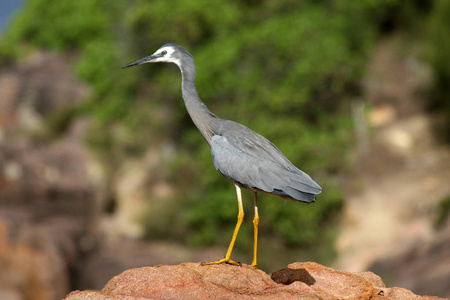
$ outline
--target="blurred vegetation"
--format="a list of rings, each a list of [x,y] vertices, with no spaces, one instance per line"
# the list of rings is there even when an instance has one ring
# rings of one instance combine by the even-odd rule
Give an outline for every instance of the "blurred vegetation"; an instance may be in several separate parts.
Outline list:
[[[148,147],[164,141],[175,145],[176,155],[168,162],[169,178],[180,191],[167,205],[163,214],[150,211],[146,220],[149,238],[181,239],[194,245],[227,244],[236,220],[237,208],[233,185],[214,169],[208,148],[190,120],[181,100],[179,71],[172,67],[158,65],[122,70],[122,65],[152,53],[163,44],[173,42],[184,46],[194,55],[197,68],[197,87],[201,96],[212,111],[222,118],[238,121],[269,138],[300,168],[313,176],[324,189],[317,202],[307,206],[281,200],[272,196],[262,195],[260,203],[261,233],[269,239],[274,248],[310,250],[323,261],[332,259],[331,247],[342,203],[342,193],[338,186],[339,173],[350,167],[348,154],[353,145],[352,124],[349,112],[349,101],[361,96],[361,79],[364,74],[367,59],[378,39],[394,30],[415,32],[420,21],[428,20],[430,60],[436,72],[436,105],[450,110],[450,75],[448,35],[450,29],[448,25],[449,1],[348,0],[298,1],[289,0],[273,1],[234,0],[190,1],[143,0],[127,1],[88,0],[68,1],[29,0],[0,41],[0,66],[7,66],[37,48],[68,54],[73,60],[74,72],[93,88],[89,101],[53,121],[53,130],[63,132],[73,118],[80,114],[90,115],[95,121],[95,128],[90,135],[89,143],[112,173],[117,163],[129,156],[141,156]],[[237,247],[250,247],[252,239],[252,225],[241,228]],[[244,193],[247,216],[252,214],[251,193]],[[116,126],[127,128],[126,139],[115,136]],[[319,250],[327,245],[327,251]]]
[[[447,221],[450,214],[450,195],[448,195],[448,196],[442,199],[439,203],[439,204],[437,208],[437,216],[434,224],[436,228],[440,228],[444,226]]]
[[[427,36],[429,41],[428,46],[428,59],[431,64],[435,76],[434,87],[432,90],[432,100],[430,103],[430,108],[434,111],[442,111],[445,117],[445,123],[440,133],[447,142],[450,142],[450,61],[449,57],[450,49],[450,1],[442,0],[437,0],[430,15]]]

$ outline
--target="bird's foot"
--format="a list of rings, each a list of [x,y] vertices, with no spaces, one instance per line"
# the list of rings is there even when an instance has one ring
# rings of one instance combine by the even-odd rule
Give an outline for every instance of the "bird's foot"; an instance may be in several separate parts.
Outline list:
[[[225,263],[234,265],[241,266],[241,263],[233,261],[230,259],[225,258],[217,261],[209,262],[204,262],[200,264],[203,265],[207,265],[220,264]]]
[[[253,267],[254,269],[258,269],[257,264],[256,257],[254,257],[253,262],[252,260],[251,267]]]

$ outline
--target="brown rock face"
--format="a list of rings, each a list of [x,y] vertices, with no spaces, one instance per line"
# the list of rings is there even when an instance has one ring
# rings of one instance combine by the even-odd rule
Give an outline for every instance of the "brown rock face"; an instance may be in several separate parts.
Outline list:
[[[70,289],[70,279],[69,266],[74,263],[76,256],[76,246],[75,241],[82,231],[81,224],[76,219],[52,217],[40,223],[33,223],[33,215],[28,211],[1,208],[0,213],[0,299],[27,299],[31,300],[48,299],[60,299],[65,296]]]
[[[307,263],[295,263],[288,265],[288,268],[273,273],[272,278],[275,282],[289,285],[297,281],[305,283],[316,291],[320,291],[323,297],[326,295],[331,299],[337,298],[342,299],[369,299],[380,294],[385,289],[385,285],[378,276],[370,272],[362,273],[364,275],[339,271],[311,262]]]
[[[434,297],[418,296],[407,290],[399,288],[386,288],[380,277],[370,272],[354,273],[338,271],[312,262],[303,263],[298,262],[289,265],[288,268],[273,273],[271,277],[262,271],[247,265],[239,267],[224,264],[203,266],[197,263],[186,263],[171,266],[163,265],[152,267],[146,267],[128,270],[110,280],[106,286],[100,291],[75,291],[67,296],[66,300],[105,299],[439,299]]]
[[[57,111],[74,105],[83,101],[88,96],[89,92],[88,87],[77,80],[74,76],[67,58],[47,52],[41,51],[36,51],[28,59],[23,62],[16,64],[11,68],[2,72],[0,76],[0,90],[2,93],[0,104],[0,130],[6,131],[6,133],[14,131],[18,129],[35,129],[40,126],[44,118]]]
[[[80,240],[87,241],[94,240],[86,233],[93,217],[93,203],[99,193],[93,175],[93,160],[84,144],[84,137],[89,125],[89,120],[79,118],[71,122],[65,135],[59,139],[46,137],[46,122],[50,117],[84,101],[88,93],[88,88],[73,76],[70,65],[64,57],[46,52],[36,52],[27,59],[12,66],[0,74],[0,299],[54,300],[63,298],[72,288],[73,280],[73,269],[77,264]]]

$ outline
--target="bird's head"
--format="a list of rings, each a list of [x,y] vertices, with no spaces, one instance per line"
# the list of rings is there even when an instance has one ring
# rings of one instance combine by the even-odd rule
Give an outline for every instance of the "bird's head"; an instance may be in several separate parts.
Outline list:
[[[163,62],[176,63],[174,64],[180,65],[180,62],[184,59],[188,58],[192,58],[191,54],[187,50],[180,46],[175,44],[166,44],[158,49],[156,52],[151,55],[123,66],[122,68],[126,68],[146,63]]]

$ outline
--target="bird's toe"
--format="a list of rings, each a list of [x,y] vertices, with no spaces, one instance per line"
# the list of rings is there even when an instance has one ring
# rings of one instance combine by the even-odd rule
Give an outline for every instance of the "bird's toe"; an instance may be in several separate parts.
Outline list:
[[[241,266],[241,263],[237,262],[234,261],[230,259],[225,258],[220,260],[211,262],[202,262],[201,265],[209,265],[220,264],[224,263],[234,265]]]

